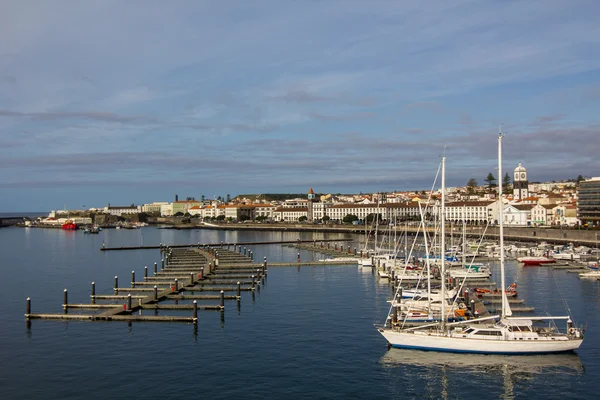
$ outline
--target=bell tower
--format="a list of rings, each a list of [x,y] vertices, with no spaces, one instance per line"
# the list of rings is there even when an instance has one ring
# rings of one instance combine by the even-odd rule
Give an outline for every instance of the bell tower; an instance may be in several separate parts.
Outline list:
[[[313,207],[315,200],[315,195],[313,190],[312,187],[311,187],[308,193],[307,215],[307,218],[308,222],[312,223],[314,219],[314,214]]]
[[[522,200],[528,197],[528,188],[527,171],[520,162],[517,167],[514,171],[513,184],[513,195],[516,200]]]

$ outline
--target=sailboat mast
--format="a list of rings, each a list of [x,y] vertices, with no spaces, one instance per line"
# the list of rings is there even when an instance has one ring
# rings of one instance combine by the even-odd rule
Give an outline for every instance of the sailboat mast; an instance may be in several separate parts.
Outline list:
[[[502,139],[503,135],[500,127],[498,139],[498,173],[499,215],[499,233],[500,255],[501,282],[502,300],[502,312],[501,316],[503,319],[506,315],[506,305],[507,299],[505,293],[504,293],[506,285],[505,283],[504,248],[503,225],[503,211],[502,192],[503,188],[502,183],[503,178],[502,173]]]
[[[446,158],[444,155],[442,158],[442,168],[441,189],[442,187],[441,202],[440,216],[441,226],[441,305],[442,329],[446,328],[445,327],[446,321],[446,314],[445,275],[445,206],[445,164]]]
[[[466,220],[465,222],[466,214],[465,209],[467,204],[463,204],[462,215],[463,224],[462,235],[462,260],[463,268],[467,267],[466,266]]]

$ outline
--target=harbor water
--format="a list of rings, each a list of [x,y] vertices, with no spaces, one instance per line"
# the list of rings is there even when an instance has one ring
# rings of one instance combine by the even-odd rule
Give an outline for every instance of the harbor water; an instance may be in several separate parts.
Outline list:
[[[173,244],[337,238],[349,237],[339,234],[197,230],[163,230],[150,227],[134,230],[105,230],[96,235],[86,235],[81,231],[13,227],[0,229],[2,267],[0,321],[0,385],[4,399],[99,399],[168,398],[311,399],[320,398],[393,399],[534,398],[579,399],[596,398],[600,368],[600,281],[579,279],[577,275],[546,267],[523,267],[510,260],[507,264],[507,283],[515,281],[525,305],[536,307],[536,314],[571,315],[577,323],[587,324],[586,338],[577,353],[539,356],[481,356],[387,349],[386,342],[373,326],[384,322],[392,293],[388,283],[355,266],[319,266],[320,255],[300,250],[301,261],[315,260],[314,266],[270,268],[266,283],[253,295],[243,292],[239,311],[234,301],[226,304],[225,312],[200,311],[197,330],[185,323],[44,321],[35,319],[28,325],[24,318],[26,297],[31,297],[33,313],[61,313],[63,289],[68,288],[70,303],[89,303],[91,281],[96,283],[96,293],[112,293],[114,275],[128,283],[132,269],[142,277],[144,267],[160,261],[158,250],[115,251],[101,252],[100,247]],[[296,262],[298,249],[277,245],[251,247],[256,261],[267,257],[270,262]],[[494,280],[499,282],[497,266],[493,266]]]

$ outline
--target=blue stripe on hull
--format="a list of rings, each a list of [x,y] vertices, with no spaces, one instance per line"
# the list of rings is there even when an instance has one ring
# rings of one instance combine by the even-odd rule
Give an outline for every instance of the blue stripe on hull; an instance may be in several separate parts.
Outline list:
[[[568,350],[549,352],[496,352],[482,351],[460,350],[455,350],[440,348],[432,348],[416,346],[401,345],[397,345],[391,344],[392,348],[405,349],[427,351],[433,351],[451,353],[483,354],[511,355],[534,355],[545,354],[568,353],[573,353],[573,350]]]

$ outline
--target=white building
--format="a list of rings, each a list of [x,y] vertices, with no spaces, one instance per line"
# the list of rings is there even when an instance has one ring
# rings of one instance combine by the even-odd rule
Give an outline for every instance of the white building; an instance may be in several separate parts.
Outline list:
[[[173,207],[171,203],[167,203],[160,206],[160,215],[164,217],[172,216],[173,214]]]
[[[281,207],[274,210],[273,214],[273,218],[275,221],[290,222],[298,222],[301,216],[307,217],[308,211],[308,207]]]
[[[537,226],[544,226],[553,225],[555,222],[555,213],[554,209],[558,206],[547,204],[536,204],[531,210],[531,223]]]
[[[457,223],[462,223],[463,219],[469,225],[484,225],[488,223],[495,223],[498,221],[499,209],[499,201],[478,201],[456,202],[445,204],[446,221],[453,221]]]
[[[252,204],[253,209],[254,207],[253,219],[260,216],[261,217],[265,217],[271,219],[273,218],[273,213],[278,207],[274,205],[268,204]]]
[[[144,204],[142,207],[142,212],[147,213],[160,213],[161,211],[161,206],[169,204],[168,202],[155,202],[148,204]]]
[[[194,206],[188,209],[188,213],[192,216],[198,216],[202,217],[203,215],[203,208],[200,206]]]
[[[129,206],[111,206],[109,202],[108,206],[104,207],[104,213],[117,216],[126,215],[130,215],[137,214],[141,212],[141,208],[142,207],[133,205]]]
[[[531,204],[509,204],[504,207],[503,211],[503,215],[504,225],[509,226],[529,226],[531,223],[532,209],[536,206]]]

